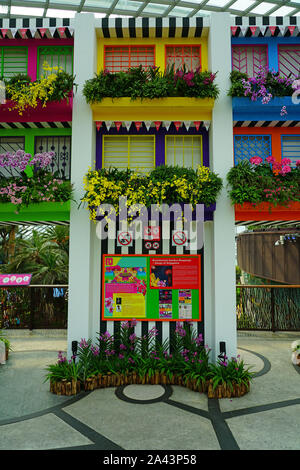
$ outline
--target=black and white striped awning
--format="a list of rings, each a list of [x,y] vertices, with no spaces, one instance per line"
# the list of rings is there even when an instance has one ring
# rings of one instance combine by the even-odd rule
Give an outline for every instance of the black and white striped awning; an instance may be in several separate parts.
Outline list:
[[[67,18],[9,18],[0,18],[0,38],[11,39],[49,38],[47,39],[56,38],[68,38],[72,37],[74,32],[73,19]]]
[[[236,227],[240,226],[251,227],[274,228],[300,228],[300,222],[299,220],[291,221],[260,221],[255,220],[251,221],[239,221],[235,223]]]
[[[300,35],[300,16],[293,16],[279,17],[274,16],[266,17],[262,16],[258,17],[254,16],[236,16],[233,24],[231,28],[231,33],[233,37],[269,37],[274,36],[289,37],[291,36],[296,37]]]
[[[158,38],[162,37],[173,38],[182,38],[191,37],[198,38],[202,36],[207,36],[209,28],[209,18],[204,17],[186,18],[177,18],[173,17],[165,18],[158,17],[154,18],[142,17],[144,18],[103,18],[96,20],[96,29],[99,31],[100,37],[109,38]]]
[[[45,226],[51,226],[56,225],[69,226],[71,222],[67,221],[18,221],[0,221],[0,226],[8,226],[8,225],[12,226],[16,226],[31,227],[31,228]]]
[[[72,128],[72,122],[68,121],[69,122],[9,122],[11,123],[4,122],[0,122],[0,129],[36,129],[47,128],[51,129],[64,128],[68,128],[68,129]]]
[[[281,120],[282,121],[267,121],[263,120],[265,121],[233,121],[233,127],[253,128],[253,127],[257,128],[264,127],[300,127],[300,121],[293,121],[289,120],[285,121]]]

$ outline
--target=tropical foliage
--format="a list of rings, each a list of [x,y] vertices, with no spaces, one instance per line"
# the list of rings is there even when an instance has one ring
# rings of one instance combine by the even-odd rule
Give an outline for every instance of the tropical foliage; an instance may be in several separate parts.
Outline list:
[[[227,179],[229,184],[229,196],[234,204],[242,204],[246,202],[257,204],[263,202],[268,202],[273,204],[285,205],[292,201],[300,201],[300,160],[298,160],[295,167],[291,167],[291,159],[284,158],[281,162],[277,162],[272,156],[266,158],[265,162],[259,157],[252,157],[249,161],[245,159],[230,170],[227,175]]]
[[[37,107],[40,102],[44,108],[48,101],[60,101],[68,97],[76,84],[74,83],[75,77],[57,67],[50,67],[46,62],[43,67],[44,71],[44,75],[38,80],[32,82],[29,76],[22,74],[17,74],[5,82],[6,88],[6,99],[11,100],[10,110],[16,110],[20,116],[28,109]]]
[[[175,71],[173,67],[161,73],[158,67],[150,67],[145,70],[142,66],[130,68],[126,71],[111,73],[106,69],[100,72],[92,79],[86,81],[83,89],[83,93],[88,103],[92,104],[100,101],[106,97],[116,98],[125,97],[131,97],[131,99],[144,98],[150,99],[159,98],[172,97],[176,96],[202,98],[217,98],[220,91],[214,82],[216,74],[206,71],[201,72],[200,70],[187,72],[185,69]]]
[[[117,211],[120,196],[127,198],[127,206],[132,206],[133,210],[137,204],[141,204],[148,208],[153,204],[166,204],[181,203],[189,204],[194,208],[196,204],[204,204],[208,207],[215,202],[222,187],[222,179],[208,168],[200,165],[197,170],[175,166],[175,167],[162,165],[156,168],[147,174],[143,174],[135,172],[129,169],[125,170],[120,170],[116,168],[89,170],[84,179],[85,194],[81,201],[87,202],[90,213],[90,219],[95,220],[97,213],[97,208],[104,203],[113,205]]]
[[[204,344],[202,335],[194,334],[187,323],[177,322],[175,332],[170,341],[160,342],[157,338],[157,331],[154,327],[147,335],[139,337],[134,333],[135,319],[121,324],[120,332],[113,337],[108,331],[100,335],[97,342],[93,344],[91,340],[82,339],[79,345],[78,354],[69,360],[59,351],[57,363],[49,365],[46,369],[46,379],[53,383],[63,380],[79,380],[83,386],[89,378],[108,375],[119,376],[135,376],[139,383],[178,383],[191,387],[195,390],[207,391],[207,382],[211,383],[214,390],[219,384],[228,384],[230,388],[235,384],[243,384],[247,391],[253,375],[239,358],[234,358],[230,360],[225,356],[216,364],[211,364],[209,360],[210,348]]]

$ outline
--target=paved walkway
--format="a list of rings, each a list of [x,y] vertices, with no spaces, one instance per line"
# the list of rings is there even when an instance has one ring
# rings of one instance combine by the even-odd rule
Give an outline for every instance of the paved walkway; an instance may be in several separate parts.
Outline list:
[[[57,360],[57,350],[66,350],[66,340],[64,336],[48,337],[39,335],[27,336],[11,336],[12,351],[6,364],[0,367],[0,450],[52,450],[57,449],[118,451],[145,450],[149,451],[172,450],[182,451],[187,450],[300,450],[300,368],[291,363],[291,342],[300,336],[274,334],[251,336],[238,333],[239,352],[247,364],[251,364],[256,374],[249,393],[243,397],[230,399],[208,399],[205,394],[199,394],[178,386],[130,385],[126,387],[102,389],[87,393],[83,392],[76,397],[55,396],[49,392],[49,382],[44,382],[45,366]]]

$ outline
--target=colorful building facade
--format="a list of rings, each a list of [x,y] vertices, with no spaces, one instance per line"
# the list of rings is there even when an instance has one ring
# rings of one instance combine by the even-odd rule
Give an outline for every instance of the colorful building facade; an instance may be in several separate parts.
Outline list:
[[[95,340],[99,332],[117,333],[122,320],[133,318],[137,320],[135,331],[139,336],[156,327],[161,341],[171,336],[177,321],[188,322],[195,331],[203,334],[205,343],[212,347],[213,360],[225,349],[228,356],[236,356],[235,267],[235,226],[255,222],[300,220],[299,203],[271,211],[249,205],[233,205],[227,193],[227,173],[240,162],[258,155],[264,162],[271,154],[278,163],[287,157],[295,168],[300,151],[299,112],[290,97],[274,98],[266,104],[239,96],[229,96],[231,71],[253,76],[264,66],[296,80],[299,74],[300,44],[297,18],[232,18],[226,13],[216,13],[209,17],[181,18],[96,19],[92,14],[77,14],[74,20],[47,20],[49,24],[35,20],[16,20],[23,24],[2,25],[2,78],[6,75],[10,55],[18,65],[18,72],[27,73],[33,81],[40,76],[42,60],[60,66],[67,72],[75,75],[77,89],[73,97],[43,107],[21,117],[1,105],[0,143],[32,153],[52,149],[55,153],[55,168],[63,179],[70,179],[74,186],[74,203],[60,205],[58,209],[32,209],[30,216],[1,211],[1,220],[64,223],[70,223],[70,246],[68,348],[71,355],[72,343],[86,337]],[[187,228],[173,218],[165,222],[150,216],[146,229],[136,240],[127,226],[117,217],[107,237],[101,239],[86,207],[77,204],[85,195],[83,179],[89,168],[129,170],[140,173],[150,172],[164,165],[197,169],[199,165],[216,173],[224,182],[216,203],[205,207],[202,224],[194,219]],[[209,97],[172,96],[161,98],[104,97],[89,104],[84,95],[86,82],[102,71],[115,74],[141,65],[145,69],[165,71],[169,68],[215,73],[219,92],[217,99]],[[203,243],[193,245],[188,243],[192,230]],[[152,283],[153,276],[160,284]]]

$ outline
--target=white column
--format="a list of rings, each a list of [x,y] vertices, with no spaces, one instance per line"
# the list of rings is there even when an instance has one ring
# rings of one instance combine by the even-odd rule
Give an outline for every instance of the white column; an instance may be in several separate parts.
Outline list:
[[[235,307],[236,303],[235,290],[235,226],[234,209],[228,197],[226,186],[226,176],[229,170],[233,165],[233,131],[231,98],[227,96],[230,85],[231,57],[230,14],[226,13],[212,13],[208,45],[209,67],[212,72],[217,72],[216,80],[220,89],[220,94],[215,103],[210,130],[210,155],[211,169],[223,179],[224,185],[222,192],[218,198],[211,235],[212,239],[211,244],[212,249],[211,258],[211,281],[210,286],[206,284],[206,288],[212,290],[207,294],[211,295],[211,311],[206,313],[206,322],[211,314],[209,321],[211,328],[209,336],[212,341],[212,357],[214,361],[219,353],[219,343],[225,340],[227,357],[236,356],[236,314]]]
[[[73,105],[71,178],[74,186],[74,198],[76,202],[71,204],[70,225],[70,244],[68,322],[68,355],[71,356],[71,343],[75,340],[80,341],[82,337],[86,339],[92,336],[95,304],[93,300],[94,291],[92,279],[93,263],[93,256],[95,244],[95,226],[89,219],[89,212],[82,206],[78,210],[78,204],[84,195],[83,178],[89,167],[93,166],[95,158],[95,127],[92,117],[92,112],[82,93],[83,86],[86,80],[92,78],[96,70],[96,54],[97,50],[94,14],[76,14],[74,32],[74,67],[75,81],[78,85],[77,92],[74,97]]]

